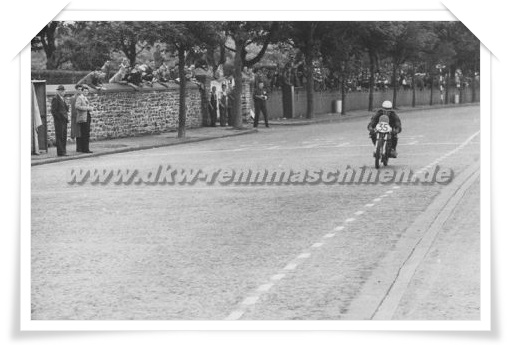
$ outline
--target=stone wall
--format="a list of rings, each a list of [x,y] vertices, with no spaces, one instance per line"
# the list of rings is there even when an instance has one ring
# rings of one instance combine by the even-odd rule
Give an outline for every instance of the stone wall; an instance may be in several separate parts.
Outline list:
[[[106,90],[99,91],[91,90],[88,98],[91,102],[93,107],[91,129],[91,140],[100,140],[176,131],[178,126],[179,100],[179,84],[171,85],[167,88],[156,84],[152,87],[144,87],[137,91],[130,87],[116,84],[105,84]],[[191,83],[187,87],[187,115],[186,128],[202,127],[201,99],[198,87]],[[56,93],[56,85],[47,85],[47,115],[48,140],[52,145],[55,140],[53,118],[51,114],[51,102]],[[70,105],[70,100],[74,93],[74,85],[66,85],[66,100]],[[68,137],[70,137],[70,126],[68,126]]]

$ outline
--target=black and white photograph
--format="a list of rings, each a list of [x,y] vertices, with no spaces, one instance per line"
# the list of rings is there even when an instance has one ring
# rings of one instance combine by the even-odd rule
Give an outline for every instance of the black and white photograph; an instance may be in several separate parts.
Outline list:
[[[92,21],[51,20],[30,42],[31,91],[30,319],[34,321],[177,320],[280,321],[466,321],[481,320],[481,108],[481,48],[479,39],[459,21]]]

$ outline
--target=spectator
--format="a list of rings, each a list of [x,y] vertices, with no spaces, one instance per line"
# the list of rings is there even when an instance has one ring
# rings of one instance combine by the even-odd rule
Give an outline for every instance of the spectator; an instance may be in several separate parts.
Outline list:
[[[80,85],[76,85],[75,88],[76,92],[74,96],[72,97],[70,102],[71,108],[71,132],[70,134],[72,139],[76,139],[76,138],[80,137],[80,128],[77,122],[77,115],[76,102],[82,93],[82,86]],[[78,143],[78,139],[76,142],[76,152],[80,152]]]
[[[267,128],[269,127],[267,111],[266,105],[266,101],[268,98],[267,90],[264,87],[264,83],[259,82],[253,96],[254,100],[255,110],[254,128],[257,128],[258,126],[260,112],[262,112],[264,116],[265,124]]]
[[[89,88],[86,86],[81,86],[82,94],[77,98],[75,107],[77,111],[76,121],[79,127],[79,136],[77,136],[77,152],[88,153],[92,153],[89,148],[90,131],[91,117],[91,112],[93,109],[87,97],[89,93]]]
[[[211,94],[210,99],[208,106],[208,108],[210,115],[211,122],[211,126],[214,127],[216,126],[217,119],[218,101],[218,97],[215,86],[213,86],[211,90]]]
[[[127,58],[123,58],[121,63],[119,67],[123,66],[126,70],[129,70],[130,66],[130,63],[128,59]]]
[[[100,71],[101,70],[97,70],[91,72],[85,76],[85,77],[78,81],[77,85],[87,85],[87,86],[96,90],[104,90],[103,86],[103,82],[105,75],[106,74]]]
[[[126,67],[123,67],[125,66],[121,64],[119,70],[109,81],[109,83],[126,84],[127,84],[127,81],[125,80],[126,76]]]
[[[143,64],[141,67],[142,75],[142,79],[143,83],[151,86],[152,88],[154,76],[153,75],[155,66],[154,61],[150,60],[149,64]]]
[[[162,64],[153,74],[153,82],[157,82],[166,87],[168,87],[165,83],[169,82],[170,80],[170,74],[168,68],[165,64]]]
[[[125,79],[129,85],[133,87],[137,90],[141,86],[142,82],[142,74],[139,63],[135,63],[135,65],[131,70],[128,74],[127,72]]]
[[[224,82],[221,87],[222,88],[220,98],[219,108],[220,116],[220,126],[224,127],[226,124],[232,125],[231,113],[232,103],[232,97],[231,93],[227,91],[227,86]]]
[[[115,73],[115,67],[111,60],[107,60],[103,65],[100,70],[104,73],[104,80],[109,80]]]
[[[54,120],[55,134],[57,153],[58,156],[67,156],[66,150],[67,132],[68,116],[69,108],[64,98],[65,94],[65,89],[63,85],[59,85],[57,89],[57,93],[53,99],[51,105],[51,113]]]

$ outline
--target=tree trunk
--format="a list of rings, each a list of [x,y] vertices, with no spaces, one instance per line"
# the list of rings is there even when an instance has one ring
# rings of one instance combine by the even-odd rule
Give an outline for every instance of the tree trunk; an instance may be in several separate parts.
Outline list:
[[[234,80],[235,84],[233,92],[233,105],[232,109],[233,123],[233,127],[238,129],[242,128],[242,102],[241,100],[243,84],[242,75],[242,71],[243,67],[241,53],[242,55],[243,46],[242,42],[236,41],[236,49],[234,61]]]
[[[392,101],[394,110],[395,109],[397,109],[397,93],[399,85],[398,83],[397,76],[397,66],[394,65],[393,68],[393,78],[394,82],[393,89],[393,101]]]
[[[416,105],[416,95],[415,78],[415,70],[413,67],[412,76],[412,107],[415,107]]]
[[[47,70],[53,70],[58,68],[58,64],[55,52],[56,52],[55,39],[55,33],[59,22],[52,22],[43,29],[39,35],[47,59],[46,66]]]
[[[374,55],[370,51],[369,55],[370,61],[370,67],[369,88],[369,98],[368,111],[373,111],[373,106],[374,96],[373,91],[374,93],[374,83],[375,63],[375,59]]]
[[[449,93],[450,83],[450,67],[449,70],[447,74],[446,80],[445,93],[445,97],[444,104],[449,104],[449,97],[450,91]]]
[[[307,38],[305,46],[304,56],[305,60],[305,69],[307,81],[306,87],[307,99],[307,107],[306,118],[311,120],[314,116],[314,68],[313,64],[314,52],[314,32],[317,26],[313,23],[311,23],[307,34]]]
[[[474,67],[473,77],[471,85],[471,89],[472,93],[471,98],[471,102],[474,103],[476,99],[476,70]]]
[[[343,74],[341,74],[341,103],[342,101],[341,108],[341,115],[346,115],[346,108],[345,101],[346,97],[345,78]]]
[[[185,138],[186,134],[186,113],[187,109],[186,104],[186,83],[187,85],[185,70],[185,53],[184,49],[180,48],[178,50],[178,69],[180,84],[179,108],[178,127],[178,138]]]
[[[307,107],[306,118],[311,120],[314,116],[314,80],[313,75],[314,73],[312,52],[308,50],[305,56],[305,66],[307,82],[306,86],[307,102]]]
[[[434,105],[433,104],[434,87],[434,79],[433,75],[431,75],[430,80],[431,80],[430,85],[430,106]]]
[[[55,50],[54,51],[48,52],[46,52],[47,59],[46,64],[46,69],[49,70],[54,70],[58,69],[58,65],[56,57]]]

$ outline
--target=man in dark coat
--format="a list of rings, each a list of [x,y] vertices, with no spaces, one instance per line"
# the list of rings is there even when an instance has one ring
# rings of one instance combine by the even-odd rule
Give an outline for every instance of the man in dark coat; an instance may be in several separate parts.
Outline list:
[[[224,82],[221,87],[221,93],[219,105],[220,119],[220,125],[225,127],[227,122],[230,125],[232,125],[230,118],[230,113],[232,101],[232,95],[227,90],[227,86]]]
[[[66,150],[67,132],[68,116],[69,108],[64,98],[65,93],[65,89],[63,85],[59,85],[57,89],[57,95],[53,98],[51,106],[51,112],[53,116],[54,122],[56,143],[57,153],[58,156],[67,156]]]
[[[208,106],[211,122],[211,126],[214,127],[216,126],[217,118],[218,102],[218,98],[215,85],[213,86],[211,90],[211,94],[210,99]]]
[[[266,128],[269,127],[267,110],[266,103],[268,96],[267,90],[264,87],[264,82],[259,82],[256,90],[255,91],[253,96],[255,108],[255,117],[253,127],[258,127],[259,116],[262,111],[264,118]]]

